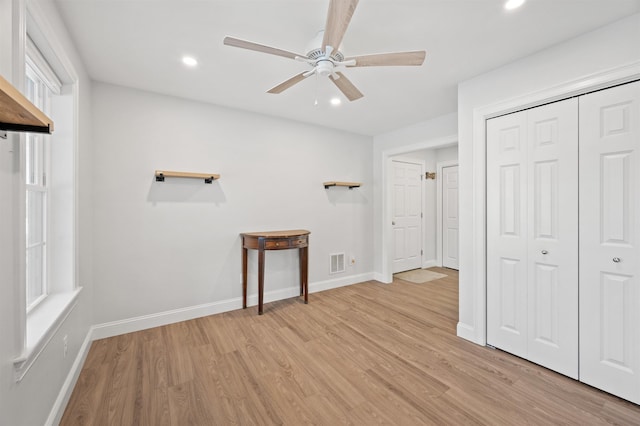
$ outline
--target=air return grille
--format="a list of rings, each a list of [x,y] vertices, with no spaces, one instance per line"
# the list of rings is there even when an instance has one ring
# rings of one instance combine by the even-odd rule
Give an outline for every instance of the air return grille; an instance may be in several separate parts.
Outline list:
[[[345,271],[345,253],[335,253],[330,255],[330,269],[329,273],[331,274],[340,273]]]

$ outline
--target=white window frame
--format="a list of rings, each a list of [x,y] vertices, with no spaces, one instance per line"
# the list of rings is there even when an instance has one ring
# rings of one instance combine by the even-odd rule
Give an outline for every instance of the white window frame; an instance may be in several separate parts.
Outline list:
[[[47,297],[49,277],[48,268],[48,238],[49,222],[48,218],[49,204],[49,194],[47,178],[50,174],[50,138],[47,134],[28,133],[26,137],[25,152],[25,223],[25,240],[26,254],[25,265],[26,309],[28,314]],[[60,94],[62,84],[49,65],[31,40],[27,37],[25,64],[25,72],[26,82],[33,82],[33,90],[27,90],[27,97],[48,116],[51,112],[51,96]],[[30,219],[40,221],[40,239],[29,241],[29,229],[34,229]],[[40,194],[41,201],[38,209],[29,205],[30,194]],[[37,297],[33,298],[31,294],[34,275],[40,282]],[[29,254],[40,251],[39,260],[35,266],[29,259],[35,258]]]

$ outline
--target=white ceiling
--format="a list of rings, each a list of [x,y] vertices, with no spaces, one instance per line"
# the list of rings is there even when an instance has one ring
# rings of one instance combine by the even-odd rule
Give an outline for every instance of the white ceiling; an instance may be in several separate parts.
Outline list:
[[[457,83],[555,44],[640,11],[640,0],[530,0],[519,10],[508,12],[503,9],[504,0],[361,0],[344,37],[342,50],[346,56],[409,50],[427,50],[427,59],[422,67],[367,67],[347,69],[345,73],[365,96],[359,100],[349,103],[328,80],[311,77],[279,95],[265,93],[271,87],[307,69],[306,64],[285,58],[222,45],[224,36],[228,35],[304,54],[306,45],[324,26],[329,0],[57,0],[59,8],[92,78],[97,80],[369,135],[379,134],[455,111],[457,107]],[[194,55],[200,63],[196,69],[187,69],[180,61],[184,54]],[[328,104],[329,99],[337,95],[343,98],[342,106],[334,107]],[[317,97],[320,105],[313,106]]]

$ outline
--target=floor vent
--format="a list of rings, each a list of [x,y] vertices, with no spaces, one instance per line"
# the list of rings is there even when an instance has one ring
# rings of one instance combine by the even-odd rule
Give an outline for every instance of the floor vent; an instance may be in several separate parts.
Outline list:
[[[330,255],[330,268],[329,273],[332,274],[343,272],[345,271],[345,253],[335,253]]]

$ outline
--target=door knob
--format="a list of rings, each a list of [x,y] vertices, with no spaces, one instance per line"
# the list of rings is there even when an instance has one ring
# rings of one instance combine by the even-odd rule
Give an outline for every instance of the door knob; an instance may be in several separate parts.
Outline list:
[[[392,221],[392,225],[396,225],[396,222],[394,221]]]
[[[548,251],[547,250],[543,250],[540,252],[544,255],[548,254]]]
[[[612,259],[614,263],[618,263],[622,260],[620,258],[616,257],[615,257]]]

